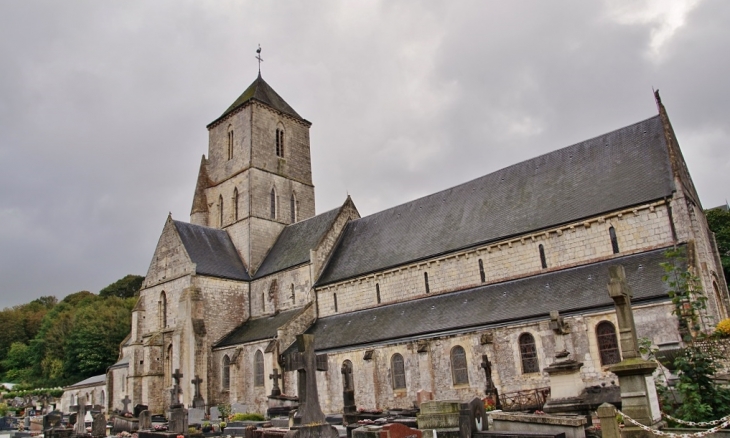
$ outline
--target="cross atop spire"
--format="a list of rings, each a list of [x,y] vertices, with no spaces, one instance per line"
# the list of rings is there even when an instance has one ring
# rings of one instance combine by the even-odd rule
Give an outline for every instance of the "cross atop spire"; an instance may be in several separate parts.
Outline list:
[[[262,59],[260,54],[262,49],[261,48],[259,43],[258,48],[256,51],[257,54],[255,58],[258,60],[258,61],[259,77],[261,73],[261,62],[265,61]]]

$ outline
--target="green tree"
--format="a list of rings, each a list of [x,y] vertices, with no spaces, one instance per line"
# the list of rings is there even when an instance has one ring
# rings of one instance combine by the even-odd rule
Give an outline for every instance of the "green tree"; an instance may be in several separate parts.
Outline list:
[[[105,287],[99,292],[99,296],[104,297],[108,297],[113,296],[121,298],[128,298],[137,296],[139,291],[141,288],[144,278],[143,276],[135,275],[130,274]]]
[[[706,215],[709,227],[715,233],[715,237],[717,244],[726,281],[730,283],[730,211],[724,210],[720,208],[710,210],[706,211]]]
[[[6,380],[17,383],[28,383],[32,378],[32,359],[29,353],[29,348],[25,343],[15,342],[11,346],[5,358],[2,362],[2,367],[5,371],[4,376]]]

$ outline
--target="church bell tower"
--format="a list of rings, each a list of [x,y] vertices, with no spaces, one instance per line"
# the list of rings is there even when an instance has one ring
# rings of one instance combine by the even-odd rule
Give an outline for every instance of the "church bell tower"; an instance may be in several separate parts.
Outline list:
[[[309,129],[312,124],[304,119],[265,82],[260,74],[221,116],[207,126],[209,133],[208,157],[202,159],[191,212],[191,223],[211,227],[225,229],[231,237],[249,273],[254,274],[284,227],[315,215],[314,190],[312,180]]]

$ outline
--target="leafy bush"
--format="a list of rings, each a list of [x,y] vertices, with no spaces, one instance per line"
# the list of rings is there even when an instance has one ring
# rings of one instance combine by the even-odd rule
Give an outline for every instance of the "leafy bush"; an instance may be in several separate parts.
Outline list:
[[[265,419],[266,418],[262,415],[257,413],[236,413],[231,417],[231,421],[264,421]]]
[[[7,404],[4,403],[0,403],[0,417],[2,417],[6,416],[8,411],[8,407]]]

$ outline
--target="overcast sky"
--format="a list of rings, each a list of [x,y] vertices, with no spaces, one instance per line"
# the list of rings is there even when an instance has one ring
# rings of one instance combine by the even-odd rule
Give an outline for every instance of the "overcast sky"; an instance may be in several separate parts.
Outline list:
[[[730,181],[730,86],[730,1],[524,1],[520,2],[414,1],[151,1],[0,1],[0,309],[47,295],[61,297],[80,290],[97,291],[127,274],[145,274],[168,212],[177,220],[188,220],[201,155],[207,153],[207,124],[216,119],[257,76],[256,48],[262,44],[262,76],[300,115],[312,122],[311,142],[317,213],[336,207],[350,194],[363,216],[466,181],[530,158],[656,115],[652,87],[659,88],[705,208],[725,203]]]

